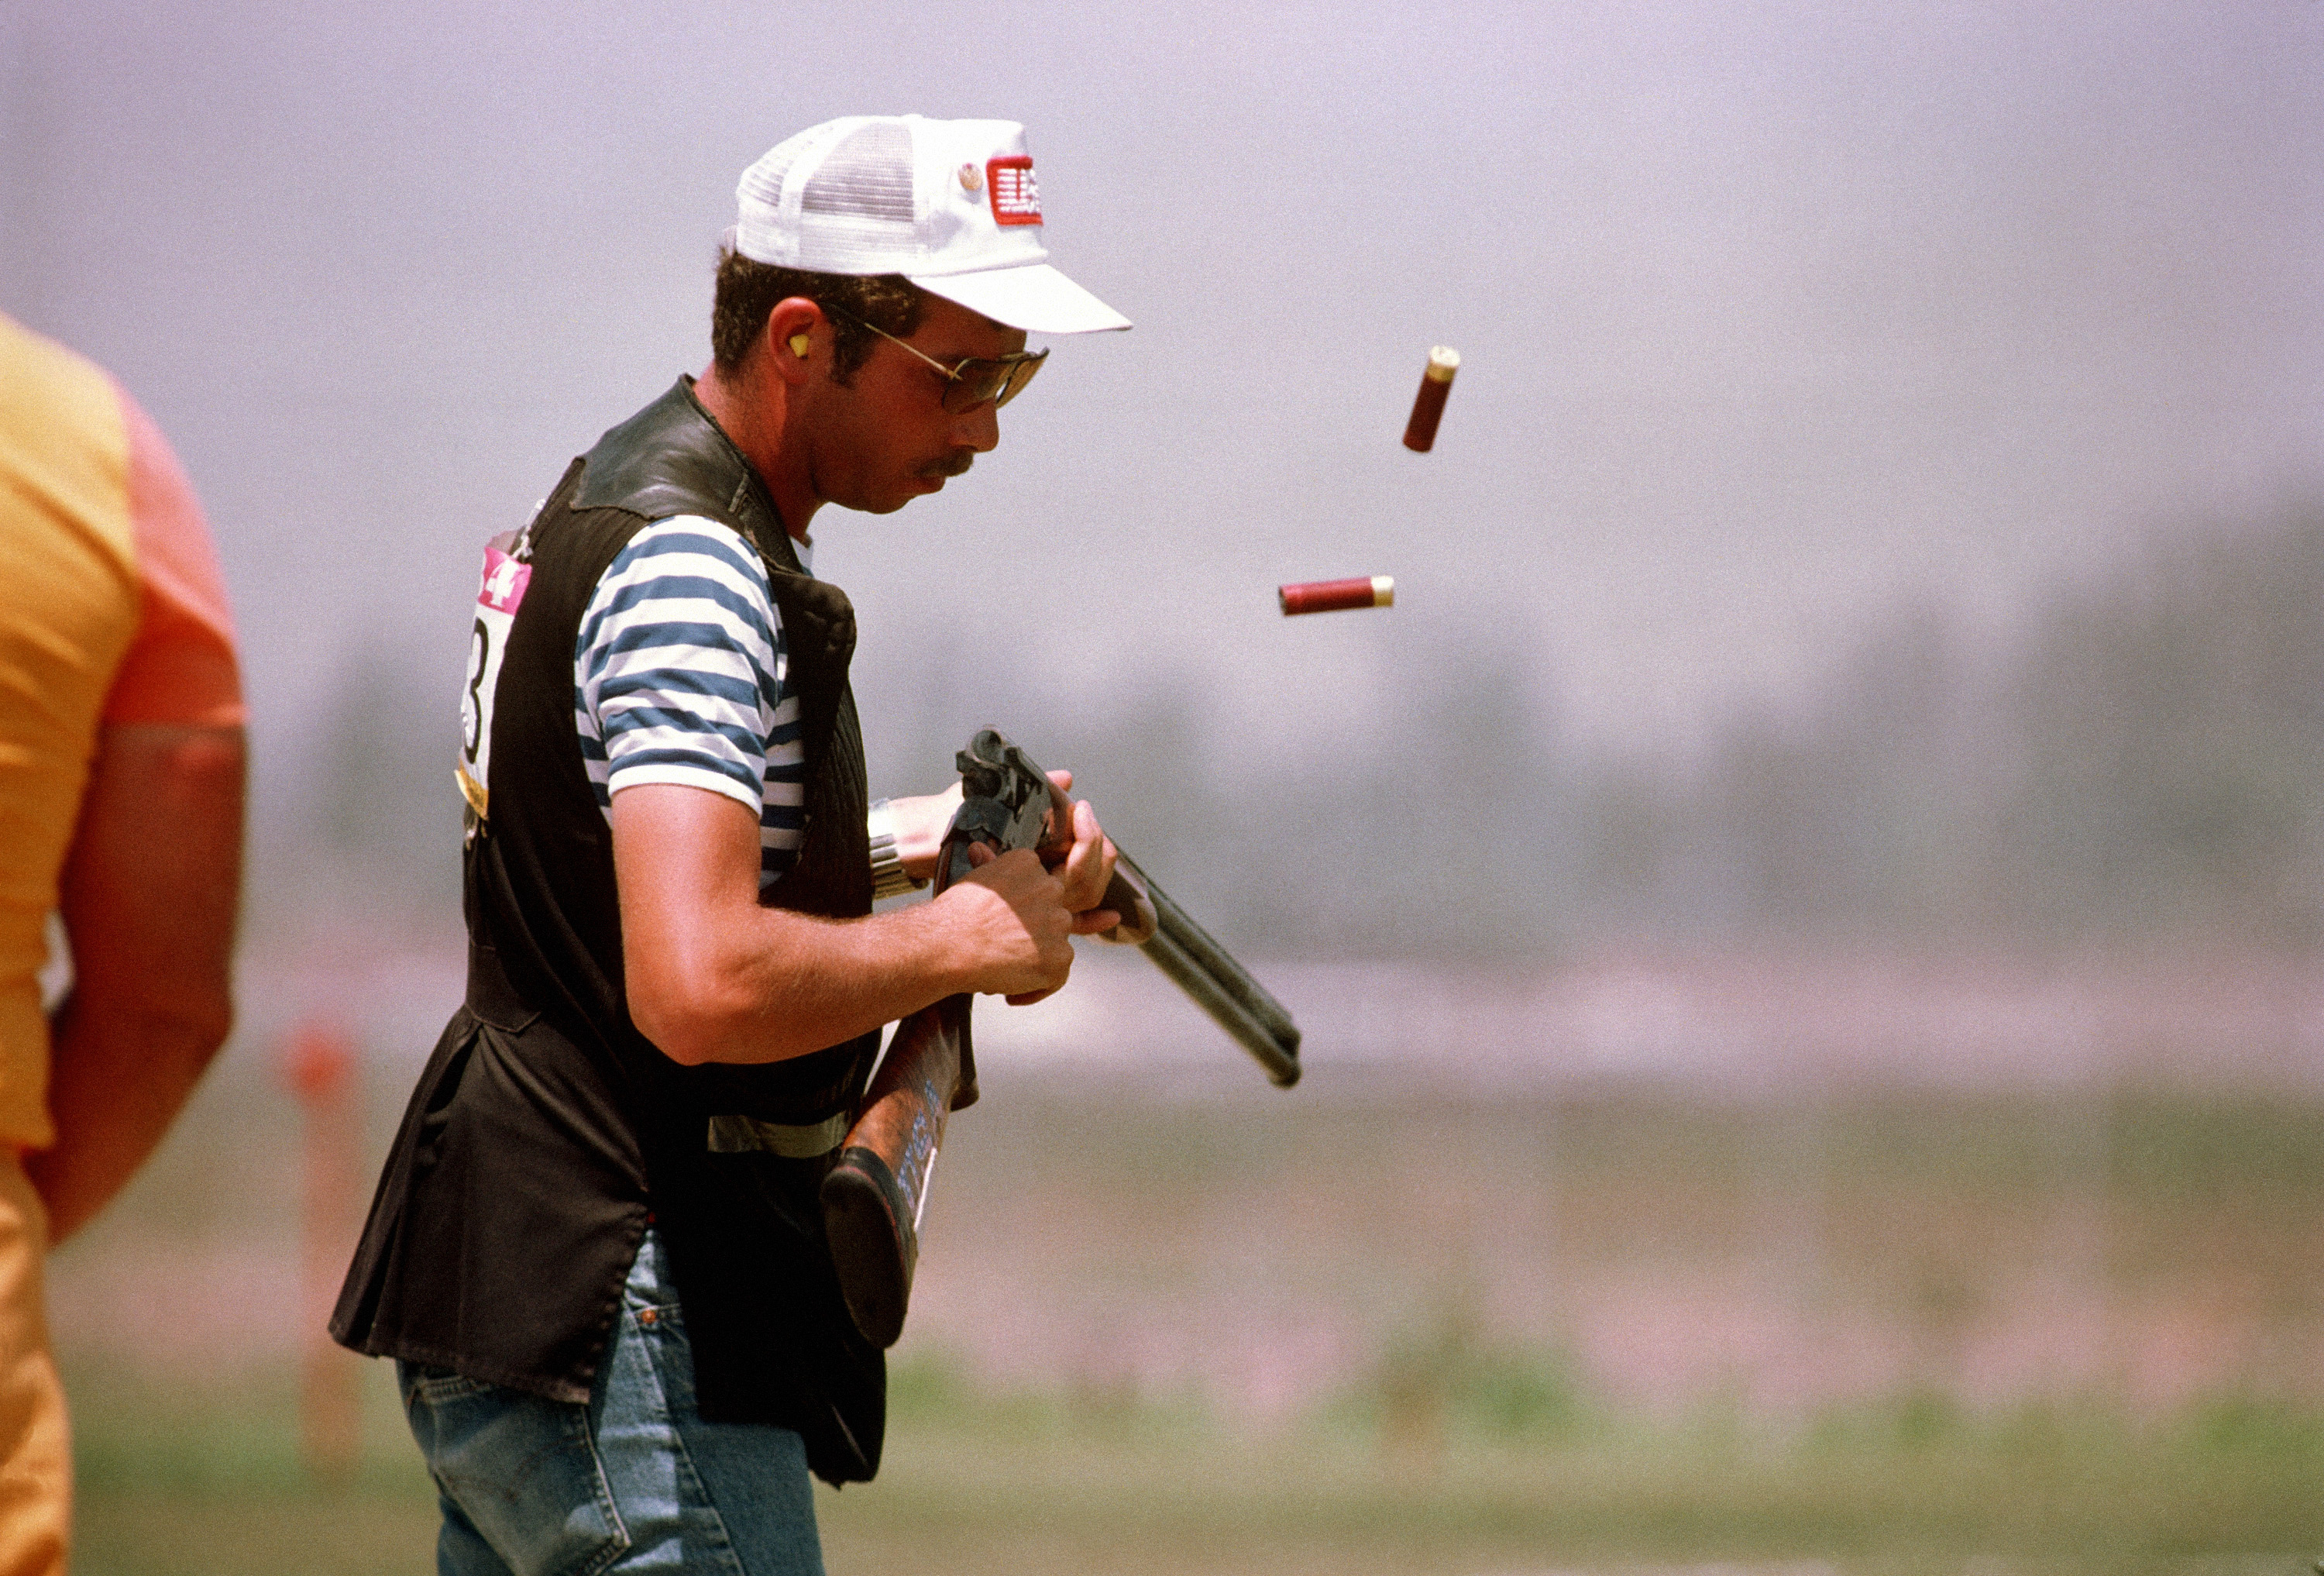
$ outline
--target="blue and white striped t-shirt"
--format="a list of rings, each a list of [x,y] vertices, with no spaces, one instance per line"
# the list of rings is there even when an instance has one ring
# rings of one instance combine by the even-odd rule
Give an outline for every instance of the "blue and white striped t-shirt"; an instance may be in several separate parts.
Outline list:
[[[576,711],[583,760],[600,808],[609,816],[614,789],[648,783],[678,783],[724,794],[759,812],[762,891],[788,870],[805,836],[804,760],[798,696],[786,691],[787,657],[760,555],[732,528],[704,517],[678,516],[652,522],[636,533],[602,576],[578,628],[575,664]]]

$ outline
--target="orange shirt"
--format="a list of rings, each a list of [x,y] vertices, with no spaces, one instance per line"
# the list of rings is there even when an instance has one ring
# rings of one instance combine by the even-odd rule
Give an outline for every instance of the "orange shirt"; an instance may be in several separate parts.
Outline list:
[[[44,932],[101,726],[129,723],[240,724],[244,719],[232,630],[216,556],[198,502],[159,429],[101,368],[0,314],[0,1142],[39,1147],[53,1139],[46,1103],[49,1039],[36,979],[45,954]]]

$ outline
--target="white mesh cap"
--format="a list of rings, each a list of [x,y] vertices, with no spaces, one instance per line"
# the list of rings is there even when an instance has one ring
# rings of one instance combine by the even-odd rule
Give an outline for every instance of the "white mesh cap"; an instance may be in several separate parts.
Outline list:
[[[732,242],[740,254],[770,265],[849,275],[901,274],[920,287],[1012,327],[1051,335],[1129,328],[1130,321],[1047,263],[1038,191],[1020,123],[992,120],[938,120],[906,115],[844,117],[810,128],[777,145],[744,172],[737,188],[738,218]]]

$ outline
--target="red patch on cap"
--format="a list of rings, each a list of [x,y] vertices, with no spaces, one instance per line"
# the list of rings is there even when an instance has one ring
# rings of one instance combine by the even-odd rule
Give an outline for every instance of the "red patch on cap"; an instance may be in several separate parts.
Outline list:
[[[1025,155],[993,158],[987,162],[987,182],[995,223],[1003,226],[1040,225],[1043,219],[1030,156]]]

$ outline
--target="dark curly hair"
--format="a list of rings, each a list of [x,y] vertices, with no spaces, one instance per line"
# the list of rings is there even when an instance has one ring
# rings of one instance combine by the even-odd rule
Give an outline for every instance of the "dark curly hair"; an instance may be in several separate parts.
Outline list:
[[[716,272],[712,328],[713,361],[723,374],[735,373],[765,331],[768,317],[781,300],[797,296],[846,315],[829,318],[835,333],[834,381],[844,386],[871,354],[877,338],[862,323],[869,323],[899,338],[908,338],[919,325],[927,300],[921,290],[900,275],[851,276],[782,268],[744,257],[730,247],[722,247]]]

